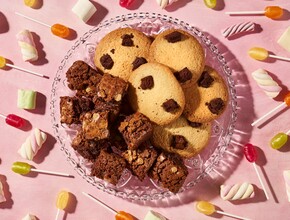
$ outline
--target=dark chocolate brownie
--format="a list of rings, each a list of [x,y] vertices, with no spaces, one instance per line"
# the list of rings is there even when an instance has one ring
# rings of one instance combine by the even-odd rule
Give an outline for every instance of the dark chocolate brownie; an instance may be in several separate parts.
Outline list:
[[[99,111],[94,110],[81,114],[80,119],[82,123],[82,129],[84,133],[85,138],[88,139],[102,140],[103,139],[109,138],[110,134],[109,127],[109,118],[108,120],[109,115],[109,111]]]
[[[102,149],[99,155],[92,166],[91,175],[95,176],[108,182],[115,185],[117,184],[123,172],[126,167],[126,163],[124,158],[123,158],[117,154],[114,153],[107,150]]]
[[[100,98],[96,96],[93,98],[93,102],[95,106],[94,110],[95,109],[97,111],[109,111],[109,119],[110,123],[114,122],[115,120],[118,116],[121,108],[120,103],[106,102]]]
[[[86,159],[91,160],[95,160],[96,158],[99,154],[101,149],[104,149],[110,146],[110,144],[107,139],[99,140],[98,141],[94,140],[89,140],[85,138],[83,133],[82,130],[77,133],[76,137],[72,140],[72,144],[71,145],[73,149],[77,151],[80,155]]]
[[[64,97],[60,97],[60,112],[61,118],[60,116],[61,122],[62,123],[71,124],[75,123],[76,124],[80,123],[80,114],[84,112],[86,112],[92,110],[94,106],[91,100],[84,98],[82,98],[65,96]]]
[[[123,120],[118,128],[121,133],[128,146],[128,148],[132,150],[137,149],[140,144],[145,141],[149,139],[152,135],[153,130],[151,121],[144,115],[141,113],[137,112],[134,114],[126,117],[124,121]]]
[[[188,174],[188,171],[182,160],[178,155],[162,152],[158,157],[156,161],[156,162],[148,173],[151,178],[160,182],[163,187],[169,189],[172,193],[177,193],[182,186]]]
[[[150,147],[142,145],[141,147],[140,147],[136,150],[128,150],[122,153],[122,155],[126,160],[128,164],[128,168],[131,170],[133,175],[137,176],[139,180],[143,181],[147,174],[147,173],[155,161],[158,155],[157,151],[152,147]]]
[[[89,85],[93,84],[91,83],[97,84],[101,80],[102,76],[101,72],[98,70],[93,69],[93,68],[83,61],[79,60],[73,63],[66,73],[66,77],[68,82],[68,87],[72,90],[83,90],[87,89]]]
[[[104,101],[109,102],[119,102],[121,101],[123,96],[126,94],[128,86],[128,83],[122,79],[118,77],[110,75],[111,74],[104,74],[99,84],[98,85],[98,91],[97,96],[103,99]]]

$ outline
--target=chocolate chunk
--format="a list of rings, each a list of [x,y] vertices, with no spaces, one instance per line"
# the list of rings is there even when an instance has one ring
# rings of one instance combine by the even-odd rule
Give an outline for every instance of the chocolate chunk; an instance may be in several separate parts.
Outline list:
[[[122,41],[122,46],[127,46],[131,47],[129,46],[134,46],[134,43],[132,39],[134,36],[133,34],[126,34],[122,36],[121,35]]]
[[[214,80],[207,71],[204,71],[201,75],[201,76],[198,81],[197,84],[198,82],[198,86],[206,88],[210,87]]]
[[[164,37],[169,43],[174,43],[180,41],[181,41],[182,35],[180,32],[176,31],[173,32],[169,34]]]
[[[109,54],[104,54],[100,59],[101,65],[106,69],[111,69],[113,67],[114,63],[114,62]]]
[[[110,51],[113,55],[115,53],[115,49],[111,49]]]
[[[186,67],[184,68],[180,71],[179,72],[175,72],[174,75],[176,78],[180,83],[184,83],[192,78],[192,74],[190,70]]]
[[[133,64],[133,69],[131,70],[135,70],[136,69],[143,64],[147,63],[147,60],[145,58],[141,57],[135,57],[137,58],[133,61],[132,66]]]
[[[206,103],[206,104],[211,112],[214,114],[218,114],[217,115],[221,113],[223,110],[225,106],[225,105],[224,101],[220,98],[217,98],[213,99],[209,102],[211,103]]]
[[[187,147],[187,143],[188,143],[184,136],[180,135],[173,135],[171,143],[171,145],[173,148],[182,150],[186,148]]]
[[[177,102],[173,99],[170,99],[168,100],[162,104],[163,109],[167,112],[172,112],[179,108],[180,107]]]
[[[149,76],[145,77],[141,79],[141,83],[140,87],[144,90],[153,88],[154,84],[154,81],[152,76]]]
[[[202,123],[196,122],[194,122],[188,121],[189,126],[190,126],[194,128],[198,128],[202,126]]]

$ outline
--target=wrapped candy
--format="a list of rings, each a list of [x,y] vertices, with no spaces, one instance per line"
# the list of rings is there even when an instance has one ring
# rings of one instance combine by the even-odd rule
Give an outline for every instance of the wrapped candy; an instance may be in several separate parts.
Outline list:
[[[21,30],[16,36],[16,38],[21,49],[22,57],[24,61],[36,61],[38,58],[38,53],[34,42],[33,37],[30,31],[28,30]]]

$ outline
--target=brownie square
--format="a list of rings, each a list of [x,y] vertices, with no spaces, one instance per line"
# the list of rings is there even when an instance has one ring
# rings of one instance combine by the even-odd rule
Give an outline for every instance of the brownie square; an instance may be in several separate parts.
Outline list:
[[[98,85],[98,97],[102,98],[104,101],[109,102],[119,102],[121,101],[123,96],[126,94],[128,87],[128,83],[122,79],[118,77],[113,76],[109,74],[104,74],[99,84]]]
[[[96,96],[93,98],[93,102],[95,106],[94,109],[97,111],[109,111],[109,121],[113,123],[118,116],[120,111],[120,103],[105,102],[105,101],[100,98]]]
[[[107,150],[102,149],[99,155],[92,166],[91,175],[95,176],[108,182],[114,185],[116,185],[118,182],[123,172],[126,167],[126,164],[125,159],[118,155],[114,153]]]
[[[153,130],[151,122],[146,116],[141,113],[138,112],[134,114],[126,117],[125,116],[125,120],[121,122],[120,127],[119,125],[119,130],[123,136],[124,139],[128,146],[128,148],[132,150],[137,149],[140,144],[145,141],[149,139],[152,135]]]
[[[72,90],[83,90],[87,89],[89,85],[94,84],[96,84],[95,85],[99,83],[102,77],[102,75],[100,71],[94,69],[86,63],[84,61],[78,60],[73,63],[66,73],[67,83],[68,81],[68,87]]]
[[[128,168],[131,170],[133,175],[137,176],[139,180],[143,181],[147,174],[147,173],[155,161],[158,155],[157,151],[152,147],[150,147],[142,145],[141,149],[140,147],[136,150],[128,150],[122,153],[123,158],[124,157],[128,164]]]
[[[110,133],[109,128],[109,111],[100,111],[92,110],[92,111],[81,114],[80,119],[82,123],[82,129],[84,133],[84,137],[87,139],[91,139],[100,140],[104,139],[109,138]]]
[[[96,159],[96,158],[99,154],[101,150],[101,149],[105,149],[109,147],[111,145],[110,144],[107,139],[99,140],[98,141],[94,140],[85,139],[84,134],[82,130],[80,130],[77,134],[75,138],[72,140],[72,144],[71,145],[73,149],[77,151],[80,155],[86,159],[91,160],[91,161]]]
[[[156,162],[151,169],[148,174],[151,178],[160,182],[163,187],[169,189],[172,193],[177,193],[182,186],[188,174],[188,171],[182,160],[178,155],[162,152],[158,157],[156,161]]]
[[[64,97],[60,97],[60,117],[61,123],[71,124],[75,123],[76,124],[80,123],[80,119],[79,119],[82,112],[86,112],[92,110],[94,106],[91,100],[84,98],[72,97],[66,96],[62,96]]]

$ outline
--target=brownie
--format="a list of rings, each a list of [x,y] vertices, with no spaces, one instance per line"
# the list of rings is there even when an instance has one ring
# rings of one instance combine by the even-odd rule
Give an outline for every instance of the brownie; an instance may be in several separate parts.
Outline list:
[[[128,83],[122,79],[118,77],[110,75],[111,74],[104,74],[99,84],[98,85],[98,91],[97,96],[103,99],[104,101],[109,102],[119,102],[121,101],[123,96],[126,94],[128,86]]]
[[[95,176],[108,182],[115,185],[117,184],[123,172],[126,167],[126,164],[125,159],[120,156],[119,155],[109,151],[109,150],[102,149],[99,155],[92,166],[91,175]]]
[[[110,133],[109,128],[109,111],[99,111],[93,110],[88,112],[81,114],[80,119],[82,123],[82,129],[84,133],[85,138],[88,139],[102,140],[103,139],[109,138]]]
[[[139,180],[143,181],[147,174],[147,173],[155,161],[158,155],[157,151],[152,147],[150,147],[142,145],[142,147],[140,147],[136,150],[128,150],[122,153],[123,158],[124,157],[128,164],[128,168],[131,170],[133,175],[137,176]]]
[[[95,160],[96,158],[99,154],[102,148],[103,149],[104,149],[110,146],[110,144],[107,139],[99,140],[98,141],[94,140],[90,140],[85,138],[83,133],[82,130],[77,133],[76,137],[72,140],[72,144],[71,145],[73,149],[77,151],[80,155],[86,159],[91,160]]]
[[[156,162],[151,169],[148,174],[151,178],[160,182],[163,187],[174,193],[177,193],[182,186],[188,174],[188,171],[182,160],[178,155],[162,152],[158,157],[156,161]]]
[[[153,130],[151,121],[144,115],[142,113],[136,112],[135,114],[131,115],[125,117],[124,121],[122,121],[118,129],[121,133],[124,139],[127,144],[129,149],[133,150],[137,149],[140,144],[145,141],[149,139],[152,135]]]
[[[79,119],[82,112],[86,112],[92,110],[94,106],[94,105],[91,100],[84,98],[72,97],[66,96],[62,96],[64,97],[60,97],[60,112],[61,118],[60,116],[61,123],[71,124],[75,123],[76,124],[80,123],[80,119]]]
[[[99,83],[102,77],[102,75],[100,71],[94,69],[86,63],[84,61],[78,60],[73,63],[66,73],[66,77],[68,82],[68,87],[72,90],[86,90],[90,84],[91,87],[93,83],[95,85]]]
[[[96,96],[93,98],[93,102],[95,106],[94,109],[97,111],[109,111],[109,119],[110,123],[114,122],[115,120],[118,116],[120,111],[121,105],[120,103],[108,102],[106,102],[100,98]]]
[[[95,74],[97,75],[90,76],[90,78],[86,81],[84,85],[84,89],[80,90],[77,90],[76,96],[86,96],[91,98],[97,95],[97,87],[102,77],[102,75],[100,74]]]

